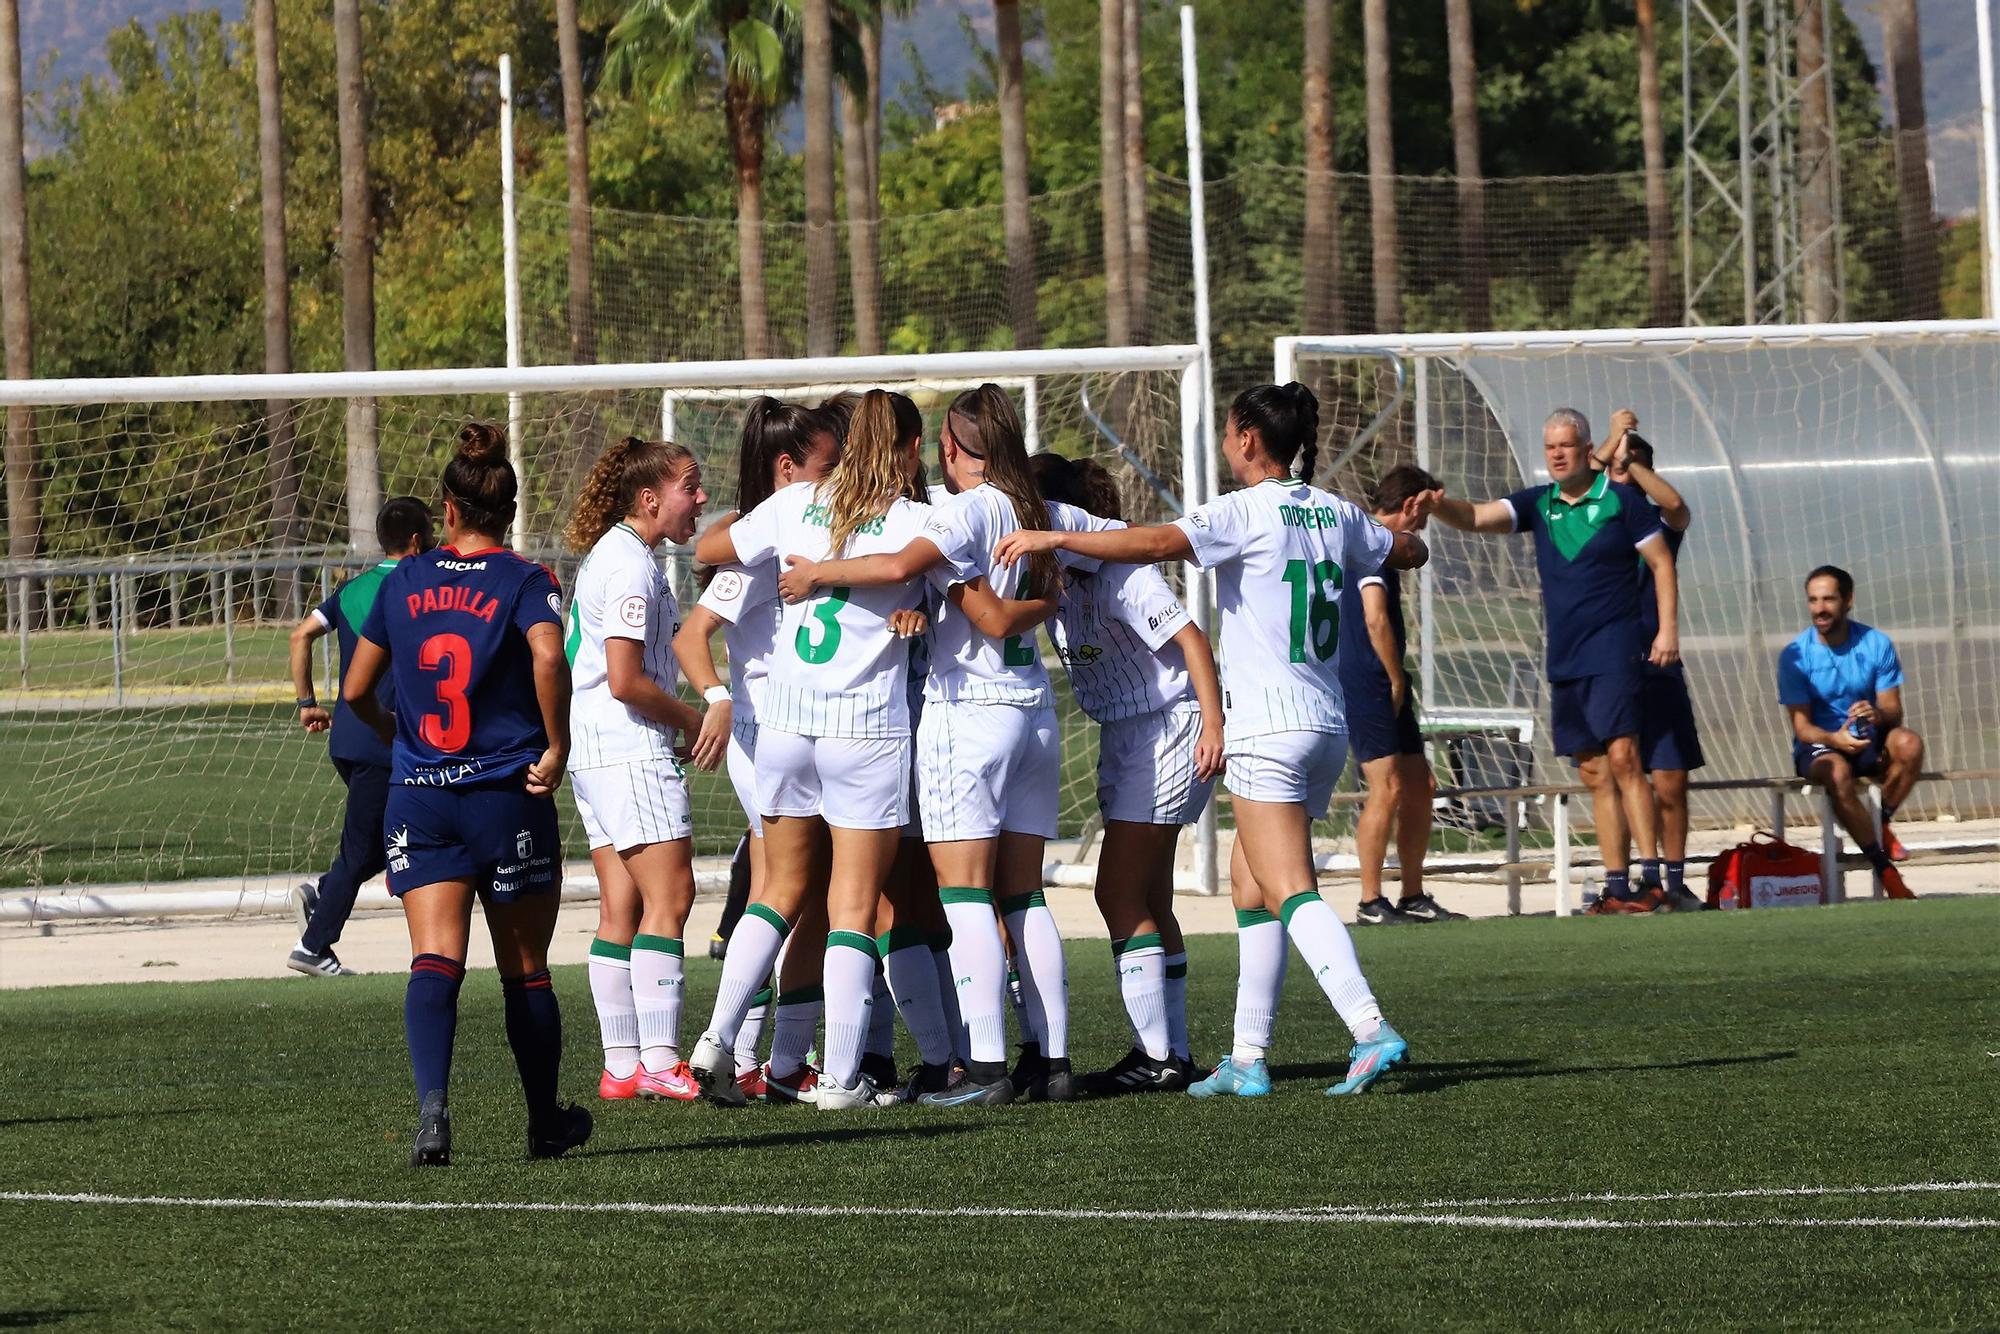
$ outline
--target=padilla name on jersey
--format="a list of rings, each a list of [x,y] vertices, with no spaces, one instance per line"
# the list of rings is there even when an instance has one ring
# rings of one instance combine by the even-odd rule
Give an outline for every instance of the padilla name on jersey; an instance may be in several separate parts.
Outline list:
[[[1341,626],[1339,598],[1347,582],[1379,571],[1395,538],[1353,503],[1295,479],[1273,479],[1216,498],[1174,521],[1188,537],[1197,565],[1217,572],[1218,644],[1225,687],[1225,734],[1228,741],[1287,731],[1346,733],[1347,724],[1336,656],[1342,633],[1365,634],[1365,628]]]
[[[767,561],[751,566],[733,564],[717,569],[698,603],[725,622],[725,644],[729,661],[733,726],[754,724],[785,610],[778,589],[778,567],[775,561]]]
[[[1053,692],[1033,628],[998,641],[977,630],[961,610],[947,600],[940,606],[933,630],[930,674],[924,690],[927,700],[964,700],[1036,707],[1053,704]],[[1023,561],[1010,568],[995,567],[992,554],[1000,539],[1018,528],[1012,500],[992,485],[982,485],[959,493],[933,508],[922,535],[935,544],[945,559],[928,574],[939,593],[984,576],[997,597],[1018,599],[1034,595],[1021,587],[1028,566]],[[1112,527],[1112,523],[1060,502],[1047,502],[1050,528],[1069,531],[1089,531]],[[1095,572],[1100,562],[1068,552],[1056,553],[1065,567]]]
[[[679,671],[671,644],[680,619],[672,588],[652,550],[629,526],[621,522],[596,542],[578,570],[567,617],[566,652],[572,671],[572,751],[569,768],[579,770],[643,760],[673,758],[673,730],[638,712],[612,695],[608,681],[607,638],[624,638],[641,643],[643,672],[671,697],[675,691]]]
[[[391,780],[405,785],[442,787],[491,783],[519,775],[548,748],[525,634],[536,624],[561,625],[561,597],[550,571],[502,547],[462,553],[448,546],[404,559],[387,575],[360,635],[388,650],[397,711]]]
[[[806,601],[785,605],[758,708],[758,726],[815,738],[880,738],[909,736],[910,722],[906,696],[908,648],[888,627],[890,614],[919,605],[922,585],[915,582],[897,585],[825,588]],[[735,522],[730,533],[741,564],[754,566],[796,555],[815,561],[830,560],[831,512],[819,497],[818,482],[800,482],[784,488]],[[898,552],[921,532],[931,507],[898,497],[885,513],[861,525],[839,556],[854,557]]]
[[[1113,722],[1165,710],[1193,697],[1183,652],[1171,639],[1190,620],[1187,612],[1155,565],[1104,564],[1096,574],[1078,574],[1063,591],[1054,634],[1078,706],[1095,722]]]

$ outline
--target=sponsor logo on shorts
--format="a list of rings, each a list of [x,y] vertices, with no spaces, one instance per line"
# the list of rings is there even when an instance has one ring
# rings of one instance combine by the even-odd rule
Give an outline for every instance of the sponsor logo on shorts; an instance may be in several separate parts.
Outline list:
[[[516,855],[524,861],[533,857],[534,850],[534,839],[531,831],[523,829],[516,834]]]
[[[619,608],[620,619],[628,627],[637,629],[645,627],[647,616],[647,599],[640,595],[632,595],[622,601]]]
[[[740,574],[734,571],[724,571],[716,576],[711,582],[708,592],[715,599],[721,601],[734,601],[740,597],[743,591],[744,582]]]
[[[400,873],[407,871],[410,865],[408,850],[410,835],[406,825],[393,833],[387,841],[386,849],[388,870]]]

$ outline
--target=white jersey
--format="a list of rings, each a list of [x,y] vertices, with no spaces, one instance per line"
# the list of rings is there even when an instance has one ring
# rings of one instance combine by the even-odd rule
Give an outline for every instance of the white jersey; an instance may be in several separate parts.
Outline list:
[[[697,603],[726,623],[724,635],[728,658],[734,723],[754,723],[784,612],[777,581],[779,570],[774,560],[752,566],[730,565],[717,570]]]
[[[1063,592],[1054,634],[1077,704],[1090,718],[1104,724],[1162,711],[1193,697],[1184,652],[1171,639],[1191,618],[1155,565],[1106,564],[1095,574],[1077,574]]]
[[[1033,629],[997,641],[976,629],[962,611],[947,600],[940,606],[933,630],[930,674],[925,687],[926,700],[955,700],[1035,706],[1051,705],[1054,697]],[[1020,599],[1025,561],[1003,569],[994,563],[994,550],[1000,539],[1018,527],[1012,501],[995,487],[983,485],[960,493],[934,508],[922,535],[936,545],[945,559],[929,573],[931,582],[941,592],[984,576],[996,596]],[[1094,530],[1110,524],[1069,505],[1049,502],[1050,527],[1072,531]],[[1065,566],[1091,571],[1098,569],[1098,561],[1064,552],[1057,554]]]
[[[818,737],[863,738],[908,736],[911,731],[906,697],[908,646],[888,628],[891,613],[919,605],[923,591],[920,581],[897,585],[823,589],[808,601],[784,606],[758,708],[759,727]],[[830,512],[819,496],[819,483],[803,482],[782,489],[735,523],[731,533],[739,560],[747,566],[771,562],[779,569],[790,554],[816,561],[830,560]],[[886,513],[861,527],[838,556],[850,557],[896,553],[921,532],[931,507],[898,497]]]
[[[671,643],[679,622],[678,604],[653,550],[627,524],[619,523],[594,545],[579,569],[567,615],[566,646],[572,677],[570,768],[578,770],[639,760],[672,759],[674,732],[611,696],[605,642],[608,637],[639,641],[645,674],[670,696],[675,693],[679,673]]]
[[[1220,652],[1225,690],[1225,725],[1228,741],[1292,730],[1345,734],[1347,726],[1335,655],[1340,633],[1366,634],[1365,626],[1342,627],[1339,622],[1340,591],[1346,582],[1379,571],[1393,544],[1393,535],[1349,501],[1294,479],[1269,479],[1198,507],[1175,522],[1188,536],[1196,563],[1216,572]]]

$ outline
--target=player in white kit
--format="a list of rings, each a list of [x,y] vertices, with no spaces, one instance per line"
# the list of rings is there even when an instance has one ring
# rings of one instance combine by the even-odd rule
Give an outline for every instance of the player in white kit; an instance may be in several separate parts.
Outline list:
[[[590,951],[589,971],[605,1052],[600,1097],[692,1100],[698,1089],[678,1049],[684,954],[681,935],[693,896],[690,806],[674,734],[696,732],[702,717],[675,695],[677,675],[671,644],[680,617],[674,594],[654,554],[660,541],[688,542],[706,498],[693,454],[679,445],[629,438],[603,452],[582,489],[565,534],[571,550],[586,551],[567,613],[565,645],[572,671],[572,786],[600,887],[599,927]]]
[[[969,1052],[961,1078],[921,1099],[939,1105],[993,1105],[1025,1097],[1063,1101],[1075,1095],[1067,1048],[1067,986],[1061,939],[1040,889],[1043,843],[1056,832],[1060,756],[1053,693],[1031,623],[981,624],[967,594],[988,587],[1010,605],[1024,595],[1052,596],[1060,586],[1057,560],[1046,556],[1025,571],[995,569],[991,555],[999,537],[1018,528],[1089,527],[1097,522],[1071,507],[1046,503],[1032,484],[1020,420],[1004,389],[990,383],[958,396],[947,413],[939,450],[949,497],[936,506],[920,538],[890,557],[789,565],[779,580],[788,600],[831,587],[895,586],[924,575],[945,595],[932,636],[930,670],[917,746],[918,802],[952,937],[950,952]],[[1013,1075],[1005,1069],[1006,957],[994,916],[996,906],[1014,943],[1029,1031]]]
[[[1191,1061],[1185,1003],[1187,955],[1172,903],[1175,854],[1182,826],[1200,817],[1224,760],[1222,691],[1210,643],[1154,565],[1106,564],[1093,574],[1074,571],[1063,591],[1055,635],[1078,707],[1101,725],[1097,795],[1104,820],[1095,900],[1110,932],[1113,969],[1135,1038],[1131,1050],[1111,1068],[1083,1077],[1084,1092],[1094,1095],[1185,1090],[1201,1076]],[[1116,481],[1100,464],[1043,453],[1031,461],[1042,495],[1123,525]]]
[[[683,674],[709,705],[689,758],[708,773],[724,765],[749,825],[750,902],[761,901],[765,882],[765,854],[756,794],[756,709],[784,613],[777,591],[775,561],[754,566],[732,565],[711,569],[701,597],[674,641]],[[790,1102],[811,1101],[816,1077],[806,1059],[818,1030],[821,958],[825,934],[822,900],[808,895],[805,912],[779,963],[778,1021],[768,1067],[757,1060],[758,1039],[772,998],[768,985],[755,994],[735,1044],[736,1077],[747,1098]],[[839,454],[837,438],[822,413],[767,397],[751,402],[743,423],[737,497],[738,512],[752,511],[774,492],[798,482],[817,481],[831,469]],[[729,682],[725,685],[714,661],[713,640],[722,631],[729,660]]]
[[[1282,979],[1288,934],[1355,1038],[1347,1076],[1327,1093],[1357,1094],[1406,1055],[1407,1043],[1387,1024],[1357,961],[1346,929],[1318,894],[1310,843],[1311,821],[1323,815],[1346,760],[1346,724],[1335,655],[1339,635],[1338,594],[1347,579],[1423,564],[1428,550],[1414,533],[1391,534],[1349,502],[1308,484],[1316,461],[1318,403],[1303,384],[1245,390],[1231,406],[1223,446],[1240,489],[1193,510],[1172,524],[1108,532],[1012,533],[1000,543],[1000,558],[1009,562],[1057,547],[1109,561],[1193,560],[1216,575],[1226,720],[1226,784],[1232,795],[1237,834],[1232,855],[1232,891],[1239,922],[1240,972],[1233,1051],[1191,1094],[1259,1096],[1271,1088],[1264,1058]],[[1427,513],[1437,497],[1429,493],[1410,502]]]

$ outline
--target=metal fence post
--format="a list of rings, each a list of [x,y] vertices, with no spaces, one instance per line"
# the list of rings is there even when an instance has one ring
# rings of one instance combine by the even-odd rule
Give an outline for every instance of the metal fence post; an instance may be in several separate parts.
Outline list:
[[[1555,915],[1562,918],[1571,915],[1571,891],[1572,887],[1570,833],[1570,817],[1567,794],[1557,793],[1554,797],[1554,809],[1551,821],[1554,847]]]
[[[1770,830],[1774,840],[1783,841],[1785,826],[1786,794],[1784,787],[1780,786],[1772,790],[1770,802]]]
[[[236,678],[236,665],[234,623],[234,570],[224,569],[221,574],[222,590],[221,616],[224,636],[226,682],[233,684]]]
[[[24,575],[19,582],[20,604],[19,614],[17,618],[19,638],[20,682],[23,689],[29,686],[30,663],[30,621],[32,613],[32,588],[31,577]]]
[[[1830,904],[1845,902],[1844,873],[1841,866],[1842,841],[1831,792],[1821,787],[1817,794],[1822,838],[1821,875],[1826,902]]]
[[[114,701],[119,708],[124,706],[124,618],[121,603],[124,593],[122,576],[116,573],[109,575],[110,612]]]
[[[1522,881],[1518,866],[1521,856],[1521,827],[1525,820],[1525,800],[1518,799],[1509,807],[1509,818],[1506,836],[1505,856],[1509,865],[1505,875],[1509,915],[1520,915],[1522,908]]]

